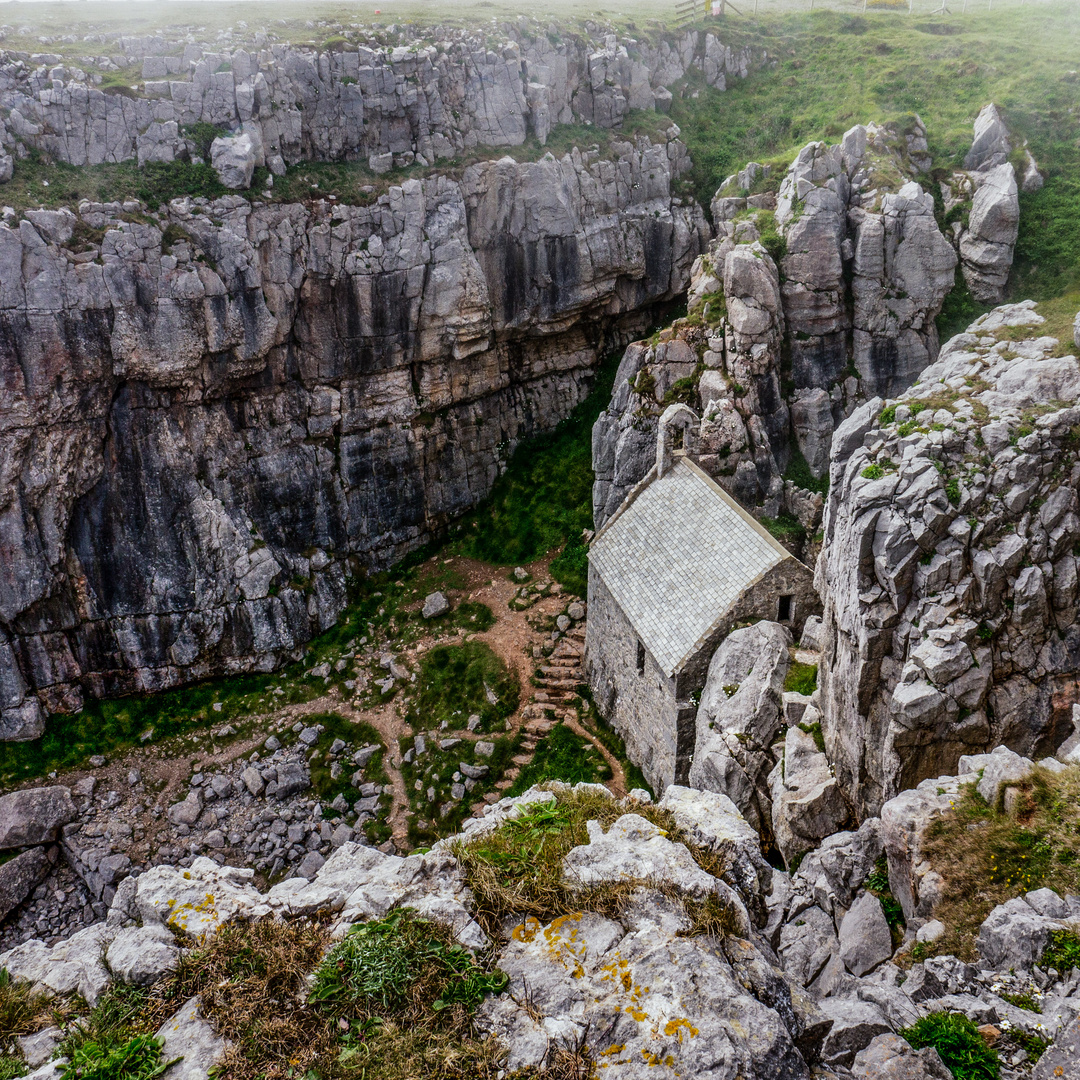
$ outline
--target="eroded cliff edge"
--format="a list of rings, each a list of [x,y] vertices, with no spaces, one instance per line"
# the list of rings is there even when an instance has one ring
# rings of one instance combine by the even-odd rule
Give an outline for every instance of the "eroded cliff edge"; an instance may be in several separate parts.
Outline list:
[[[458,180],[435,176],[393,187],[370,206],[252,204],[243,199],[175,201],[156,215],[135,204],[85,204],[71,211],[31,211],[0,224],[0,685],[3,737],[35,737],[47,710],[78,709],[83,696],[158,689],[225,670],[265,669],[334,620],[344,603],[346,577],[361,565],[386,564],[422,542],[485,494],[519,438],[557,422],[585,395],[599,355],[647,326],[652,306],[678,296],[710,234],[699,207],[671,195],[671,181],[688,164],[675,127],[664,144],[616,142],[610,159],[579,151],[522,165],[508,158],[467,167]]]

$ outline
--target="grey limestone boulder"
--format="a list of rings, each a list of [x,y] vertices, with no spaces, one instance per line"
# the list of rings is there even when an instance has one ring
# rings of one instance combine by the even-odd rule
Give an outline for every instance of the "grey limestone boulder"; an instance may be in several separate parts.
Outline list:
[[[173,804],[166,810],[166,815],[172,824],[190,826],[196,823],[203,809],[203,797],[199,789],[191,789],[182,801]]]
[[[981,109],[974,123],[974,136],[972,144],[964,160],[964,169],[972,171],[984,171],[1005,163],[1012,151],[1012,143],[1009,131],[1001,112],[994,103],[989,103]]]
[[[685,831],[693,843],[711,853],[723,856],[726,868],[722,878],[738,892],[757,922],[764,915],[763,895],[771,888],[772,869],[761,854],[760,838],[727,796],[717,792],[709,792],[673,785],[667,788],[658,806],[671,812],[680,828]]]
[[[1026,779],[1034,768],[1035,763],[1003,746],[998,746],[990,754],[970,755],[959,758],[958,769],[961,774],[974,773],[981,774],[975,789],[986,802],[995,807],[999,806],[1005,789],[1011,783],[1017,783]]]
[[[816,847],[820,841],[841,829],[851,815],[825,754],[818,751],[813,735],[796,725],[788,728],[785,739],[783,759],[773,769],[769,778],[772,800],[771,824],[776,845],[789,865],[795,857]],[[818,714],[811,706],[804,714],[804,720],[816,721]]]
[[[442,615],[449,611],[450,605],[448,600],[442,592],[435,592],[428,595],[423,602],[422,611],[422,616],[426,619],[434,618]]]
[[[832,957],[838,954],[839,946],[832,917],[816,906],[802,911],[781,929],[778,953],[784,972],[801,986],[808,986],[815,980]]]
[[[731,632],[712,657],[697,713],[695,753],[688,780],[690,787],[726,793],[749,823],[760,832],[770,819],[768,775],[774,764],[769,750],[783,723],[781,708],[784,679],[789,665],[790,631],[779,624],[765,621]]]
[[[825,1039],[822,1048],[823,1064],[838,1066],[851,1066],[857,1054],[867,1048],[877,1036],[891,1033],[890,1024],[881,1009],[873,1003],[850,998],[827,997],[818,1004],[822,1011],[834,1024]]]
[[[969,227],[961,234],[960,247],[961,263],[965,279],[974,297],[982,303],[1000,303],[1004,298],[1004,293],[1011,267],[1019,226],[1019,202],[1015,173],[1011,164],[1006,163],[979,174],[969,216]]]
[[[77,812],[68,787],[58,786],[33,788],[16,791],[0,797],[0,850],[46,843],[56,839],[59,828],[75,820]]]
[[[893,1034],[883,1034],[875,1037],[867,1047],[857,1053],[851,1067],[851,1072],[854,1080],[952,1080],[952,1073],[943,1063],[936,1049],[927,1047],[917,1051],[901,1036]]]
[[[716,894],[733,915],[742,934],[750,933],[750,921],[744,905],[732,888],[700,868],[685,845],[672,842],[664,831],[641,816],[632,813],[623,815],[605,833],[597,821],[587,821],[589,843],[571,849],[563,859],[564,878],[574,887],[587,888],[610,883],[643,881],[675,888],[682,894],[698,898]]]
[[[244,132],[238,135],[219,137],[214,139],[210,149],[211,163],[217,174],[222,185],[228,188],[246,190],[251,186],[252,176],[256,165],[257,149],[255,141],[249,133]]]
[[[40,882],[44,880],[56,862],[56,848],[35,847],[21,853],[14,858],[0,865],[0,921],[25,900]]]
[[[77,992],[93,1007],[111,982],[111,976],[103,961],[104,954],[117,930],[97,922],[49,948],[40,940],[32,939],[0,955],[0,967],[5,968],[13,978],[41,985],[59,995]]]
[[[628,931],[620,922],[587,913],[563,918],[546,926],[531,918],[515,930],[498,963],[510,978],[509,994],[487,1001],[476,1014],[479,1026],[500,1036],[511,1052],[508,1069],[537,1067],[552,1045],[572,1043],[588,1030],[591,1050],[614,1074],[629,1080],[641,1080],[658,1074],[657,1061],[670,1073],[710,1080],[728,1080],[738,1075],[749,1080],[806,1080],[810,1073],[793,1040],[802,1032],[784,982],[769,976],[769,966],[749,943],[733,943],[731,949],[704,938],[673,937],[648,920]],[[527,995],[529,1009],[519,1004]]]
[[[11,154],[0,152],[0,183],[6,183],[11,180],[14,174],[14,161]]]
[[[130,985],[144,986],[152,984],[175,969],[179,960],[179,951],[170,930],[159,924],[149,924],[143,927],[130,927],[120,930],[113,939],[106,953],[106,962],[111,972],[121,981]]]
[[[1048,943],[1051,930],[1070,928],[1069,924],[1059,919],[1039,914],[1024,898],[1017,897],[995,907],[980,927],[977,941],[980,954],[995,970],[1014,968],[1028,969],[1041,962],[1042,955]]]
[[[1058,1034],[1052,1046],[1047,1049],[1040,1058],[1031,1074],[1031,1080],[1059,1080],[1080,1075],[1080,1018],[1072,1022],[1065,1030]]]
[[[857,977],[862,977],[890,958],[893,951],[892,936],[879,899],[868,892],[858,898],[842,919],[839,931],[839,956],[849,971]]]

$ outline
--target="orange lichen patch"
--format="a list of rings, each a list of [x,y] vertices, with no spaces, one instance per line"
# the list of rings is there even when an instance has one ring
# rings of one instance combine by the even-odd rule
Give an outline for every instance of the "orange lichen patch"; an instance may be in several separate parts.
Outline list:
[[[672,1067],[675,1063],[672,1055],[661,1055],[642,1049],[641,1054],[646,1064],[651,1067],[662,1065]]]
[[[213,893],[207,893],[202,901],[197,903],[187,902],[176,906],[176,900],[169,900],[168,905],[170,912],[167,922],[184,930],[189,919],[192,915],[207,916],[216,921],[218,918],[215,906],[215,898]]]
[[[513,929],[511,936],[513,940],[528,943],[534,940],[541,928],[541,924],[539,920],[533,916],[529,916],[523,923]]]
[[[568,924],[580,922],[583,913],[578,912],[562,916],[552,921],[543,931],[549,959],[562,965],[564,969],[570,972],[572,979],[584,978],[585,972],[582,961],[587,955],[587,943],[579,941],[579,928],[575,925],[563,934]]]
[[[669,1019],[664,1028],[664,1034],[668,1036],[677,1036],[681,1045],[683,1039],[683,1031],[685,1030],[690,1038],[696,1037],[700,1032],[687,1018]]]

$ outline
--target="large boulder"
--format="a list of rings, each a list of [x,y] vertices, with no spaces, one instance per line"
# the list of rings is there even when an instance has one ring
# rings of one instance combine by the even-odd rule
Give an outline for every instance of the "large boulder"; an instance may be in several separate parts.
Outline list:
[[[862,977],[890,958],[893,951],[892,936],[880,900],[867,891],[854,903],[841,922],[839,932],[839,956],[849,971],[857,977]]]
[[[936,1049],[927,1047],[917,1051],[902,1037],[891,1033],[878,1035],[863,1049],[857,1053],[851,1067],[851,1072],[854,1080],[952,1080],[953,1074],[943,1063]]]
[[[1064,1031],[1059,1034],[1052,1045],[1043,1053],[1031,1074],[1031,1080],[1064,1080],[1064,1078],[1080,1075],[1080,1019],[1077,1019]]]
[[[476,1014],[479,1026],[500,1036],[510,1050],[507,1071],[539,1067],[551,1045],[572,1045],[587,1037],[591,1051],[613,1077],[691,1076],[705,1080],[727,1080],[737,1075],[750,1080],[806,1080],[810,1073],[793,1040],[802,1033],[786,987],[749,943],[725,943],[701,937],[672,937],[652,921],[643,920],[630,930],[614,920],[587,913],[567,916],[545,925],[532,918],[515,929],[498,965],[510,978],[509,994],[489,999]]]
[[[770,751],[783,723],[781,707],[784,680],[789,666],[790,631],[782,625],[765,621],[731,632],[711,658],[696,718],[696,745],[688,782],[691,787],[725,793],[757,831],[768,828],[771,817],[768,776],[774,764]]]
[[[61,827],[75,820],[77,812],[68,787],[58,786],[33,788],[16,791],[0,797],[0,850],[46,843],[55,840]]]
[[[774,768],[769,777],[772,802],[771,824],[775,843],[786,863],[791,864],[796,857],[814,849],[825,838],[839,831],[850,817],[850,810],[842,794],[826,755],[818,750],[813,734],[793,725],[787,731],[782,759]],[[806,715],[813,721],[818,715],[816,710],[808,709]]]
[[[179,1059],[162,1074],[163,1080],[206,1080],[225,1053],[229,1045],[214,1029],[202,1013],[199,998],[195,997],[186,1002],[172,1017],[165,1021],[154,1036],[162,1042],[162,1061],[169,1062]]]
[[[129,985],[145,986],[156,982],[177,968],[180,953],[170,930],[162,925],[152,923],[142,927],[129,927],[120,930],[109,945],[106,955],[106,963],[115,977]]]
[[[960,245],[961,264],[965,280],[973,296],[981,303],[1000,303],[1003,299],[1012,263],[1019,225],[1019,199],[1015,173],[1011,164],[1005,163],[977,176],[977,185],[971,205],[968,228],[961,234]]]
[[[722,879],[735,889],[757,921],[765,917],[763,897],[771,888],[772,869],[761,853],[760,838],[728,797],[722,793],[701,791],[671,784],[658,806],[671,812],[677,824],[694,844],[711,854],[721,856],[725,868]]]
[[[257,147],[255,141],[249,133],[244,132],[236,136],[226,136],[215,138],[210,148],[211,162],[222,185],[230,189],[245,190],[250,187],[257,157]]]
[[[23,852],[0,865],[0,922],[4,919],[43,881],[55,864],[56,858],[56,848],[35,847]]]

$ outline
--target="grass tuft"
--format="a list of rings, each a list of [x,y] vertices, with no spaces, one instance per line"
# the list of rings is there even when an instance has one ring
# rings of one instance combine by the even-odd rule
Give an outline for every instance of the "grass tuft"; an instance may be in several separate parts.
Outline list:
[[[930,953],[952,954],[969,961],[976,958],[976,941],[979,928],[993,907],[1036,888],[1050,887],[1062,895],[1080,892],[1080,767],[1073,767],[1056,774],[1037,767],[1028,781],[1018,786],[1020,795],[1014,817],[988,805],[971,786],[964,789],[953,807],[928,828],[923,855],[944,877],[943,895],[933,914],[945,924],[948,933],[928,948]]]

